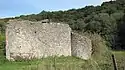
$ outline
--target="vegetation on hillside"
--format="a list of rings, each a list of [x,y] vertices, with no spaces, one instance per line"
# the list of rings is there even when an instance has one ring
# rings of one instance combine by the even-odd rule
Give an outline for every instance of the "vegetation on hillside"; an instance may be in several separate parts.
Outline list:
[[[49,19],[54,22],[63,22],[69,24],[72,29],[75,30],[83,32],[87,32],[96,33],[100,35],[107,41],[107,45],[113,49],[118,50],[123,50],[125,49],[124,44],[123,36],[124,32],[125,16],[125,0],[117,0],[115,1],[105,2],[100,6],[87,6],[83,8],[76,9],[72,9],[65,11],[55,11],[51,12],[47,11],[42,11],[41,13],[37,14],[26,15],[22,15],[19,17],[11,18],[1,19],[0,21],[2,21],[6,22],[10,19],[22,19],[34,21],[39,21],[45,19]],[[3,33],[4,29],[4,25],[0,23],[1,30]]]
[[[47,11],[42,11],[42,12],[38,14],[26,15],[22,15],[19,17],[15,17],[15,19],[21,18],[22,19],[34,21],[39,21],[45,19],[49,19],[54,22],[63,22],[69,24],[72,29],[75,30],[83,32],[88,32],[100,34],[107,42],[107,45],[113,49],[118,50],[125,49],[123,42],[125,40],[120,40],[123,38],[121,38],[122,36],[119,37],[119,35],[120,33],[124,33],[124,29],[120,27],[118,27],[124,23],[123,18],[125,14],[125,0],[117,0],[115,1],[105,2],[100,6],[87,6],[83,8],[77,9],[72,9],[65,11],[55,11],[51,12]],[[122,27],[124,27],[123,25]],[[120,31],[119,30],[120,28]]]

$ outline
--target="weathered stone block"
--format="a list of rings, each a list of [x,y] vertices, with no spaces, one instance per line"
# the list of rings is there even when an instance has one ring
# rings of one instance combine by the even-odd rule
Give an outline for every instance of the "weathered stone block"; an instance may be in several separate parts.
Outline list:
[[[10,60],[15,60],[20,58],[27,59],[36,58],[40,58],[50,56],[56,55],[59,56],[63,55],[66,56],[70,56],[71,54],[71,29],[68,24],[52,23],[43,23],[39,21],[40,22],[34,22],[23,20],[24,21],[12,20],[10,22],[9,20],[6,30],[6,58]]]
[[[72,51],[71,49],[72,53],[72,55],[83,59],[89,59],[91,56],[92,51],[92,47],[91,40],[86,37],[74,32],[72,32],[72,37],[71,41],[72,45],[71,43],[72,47]]]

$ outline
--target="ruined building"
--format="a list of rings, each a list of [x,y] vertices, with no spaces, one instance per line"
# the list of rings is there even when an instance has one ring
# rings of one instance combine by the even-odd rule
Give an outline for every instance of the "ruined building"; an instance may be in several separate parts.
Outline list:
[[[6,58],[9,60],[18,60],[20,58],[26,59],[39,58],[37,59],[49,56],[60,56],[62,55],[67,56],[71,56],[71,55],[82,58],[83,59],[89,59],[91,56],[91,51],[92,47],[91,44],[91,40],[83,36],[81,36],[73,32],[71,36],[71,29],[68,24],[56,23],[42,23],[42,21],[37,22],[33,22],[26,20],[10,20],[8,23],[6,30]]]

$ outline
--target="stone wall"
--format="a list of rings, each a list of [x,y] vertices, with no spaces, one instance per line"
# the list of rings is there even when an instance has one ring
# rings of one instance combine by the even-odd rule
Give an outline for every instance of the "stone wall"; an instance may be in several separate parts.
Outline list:
[[[83,59],[87,59],[91,58],[92,48],[91,40],[86,37],[75,32],[72,32],[72,36],[71,33],[71,29],[68,24],[56,23],[49,23],[44,21],[44,24],[43,21],[35,22],[33,22],[25,20],[10,20],[8,23],[6,30],[6,58],[9,60],[13,60],[26,59],[38,58],[38,59],[43,57],[52,56],[60,56],[62,55],[66,56],[70,56],[72,55]]]
[[[71,41],[72,45],[71,43],[72,47],[72,55],[83,59],[87,59],[91,58],[92,51],[92,47],[91,40],[90,39],[75,32],[72,32],[72,37]]]
[[[21,58],[27,59],[36,58],[40,58],[50,56],[56,55],[59,56],[63,55],[66,56],[70,56],[71,54],[71,29],[68,24],[52,23],[42,23],[41,21],[37,22],[33,22],[25,20],[21,21],[15,20],[10,20],[8,23],[6,30],[6,58],[10,60],[15,60]]]

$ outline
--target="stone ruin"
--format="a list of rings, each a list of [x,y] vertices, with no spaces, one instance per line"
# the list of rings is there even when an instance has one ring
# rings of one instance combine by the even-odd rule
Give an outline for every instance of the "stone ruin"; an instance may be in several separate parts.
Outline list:
[[[63,56],[61,55],[67,56],[71,56],[71,55],[82,58],[83,59],[89,59],[91,56],[92,49],[91,40],[81,35],[74,33],[73,32],[71,36],[71,29],[68,24],[58,23],[51,23],[53,22],[47,23],[42,23],[42,21],[34,22],[33,22],[26,20],[10,20],[7,25],[6,32],[6,58],[9,60],[17,60],[21,58],[24,59],[31,59],[36,58],[38,59],[49,56]]]
[[[73,33],[72,31],[71,40],[71,51],[72,55],[77,57],[85,59],[89,59],[91,56],[92,51],[92,47],[91,40],[88,38],[77,33]]]

